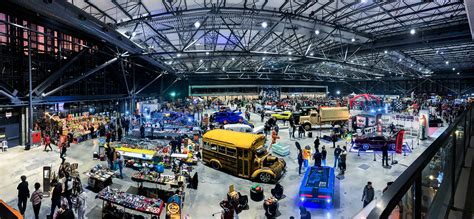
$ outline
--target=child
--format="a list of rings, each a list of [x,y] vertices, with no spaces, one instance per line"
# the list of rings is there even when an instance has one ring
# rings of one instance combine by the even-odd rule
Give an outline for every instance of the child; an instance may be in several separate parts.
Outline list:
[[[303,153],[304,167],[307,168],[308,166],[308,160],[310,159],[311,155],[311,150],[309,145],[307,145],[303,151]]]

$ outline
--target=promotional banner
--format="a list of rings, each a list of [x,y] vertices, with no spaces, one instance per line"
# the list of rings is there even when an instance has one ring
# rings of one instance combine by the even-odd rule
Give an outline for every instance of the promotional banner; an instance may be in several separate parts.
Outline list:
[[[402,152],[403,143],[404,133],[405,132],[402,128],[398,133],[396,137],[396,153],[401,154]]]

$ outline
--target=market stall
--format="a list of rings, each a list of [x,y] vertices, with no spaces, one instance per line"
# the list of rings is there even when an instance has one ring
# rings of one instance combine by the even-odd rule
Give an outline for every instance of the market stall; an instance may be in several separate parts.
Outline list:
[[[160,199],[150,198],[143,196],[127,193],[108,187],[107,187],[98,193],[97,197],[102,200],[107,203],[107,207],[103,206],[102,214],[102,218],[107,218],[106,216],[110,214],[121,214],[119,218],[130,218],[125,216],[127,213],[127,209],[145,214],[151,216],[155,216],[159,217],[161,213],[164,206],[164,202]],[[123,209],[114,208],[114,205],[123,207]]]

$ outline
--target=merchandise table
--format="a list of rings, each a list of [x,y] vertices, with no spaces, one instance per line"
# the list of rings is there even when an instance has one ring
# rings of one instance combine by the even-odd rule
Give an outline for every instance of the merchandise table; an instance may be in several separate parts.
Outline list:
[[[184,177],[180,179],[183,179],[181,180],[176,180],[175,176],[171,175],[162,175],[164,174],[153,176],[155,175],[149,174],[145,174],[140,172],[136,172],[131,175],[132,182],[133,181],[135,181],[139,183],[146,182],[158,184],[163,185],[170,185],[170,187],[175,188],[179,188],[180,184],[184,186]]]
[[[88,181],[88,185],[95,191],[99,191],[103,189],[107,186],[111,184],[112,184],[112,176],[116,173],[112,171],[107,169],[100,169],[102,170],[98,170],[95,172],[86,172],[85,175],[89,177]]]
[[[125,208],[147,214],[152,215],[160,216],[164,203],[161,199],[148,198],[146,197],[123,192],[107,187],[98,193],[97,197],[102,200],[113,204],[121,206]]]

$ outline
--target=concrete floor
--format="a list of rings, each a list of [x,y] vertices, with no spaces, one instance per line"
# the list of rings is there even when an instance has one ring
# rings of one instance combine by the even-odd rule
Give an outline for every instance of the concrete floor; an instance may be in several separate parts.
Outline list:
[[[381,155],[376,155],[377,161],[373,161],[373,154],[362,154],[358,157],[356,153],[349,152],[347,160],[347,170],[344,176],[336,180],[336,188],[335,207],[331,209],[310,209],[313,218],[350,218],[362,209],[361,197],[363,188],[368,181],[372,181],[376,192],[376,199],[380,197],[386,182],[395,180],[426,148],[446,128],[439,128],[428,140],[420,141],[420,145],[415,145],[413,152],[407,156],[395,155],[395,159],[398,163],[389,168],[383,168],[381,164]],[[57,171],[60,161],[58,152],[43,152],[41,148],[35,148],[29,151],[24,151],[22,146],[18,146],[0,154],[0,175],[2,179],[0,183],[0,198],[17,209],[17,192],[16,187],[20,180],[21,175],[27,175],[31,192],[36,181],[42,183],[42,166],[50,166]],[[199,174],[199,185],[198,190],[188,190],[184,204],[183,215],[189,215],[193,218],[203,219],[212,218],[220,218],[219,213],[212,217],[213,213],[220,211],[219,202],[225,198],[230,184],[234,184],[236,189],[245,195],[249,195],[249,189],[255,182],[229,175],[200,164],[195,169]],[[279,203],[280,218],[288,218],[292,216],[299,219],[299,212],[297,203],[299,186],[303,175],[298,175],[297,154],[293,139],[289,139],[288,130],[284,129],[280,131],[280,143],[291,145],[291,154],[284,158],[287,164],[287,172],[280,181],[285,190],[285,197]],[[92,153],[97,150],[97,140],[89,141],[73,145],[68,152],[67,162],[78,162],[80,173],[90,170],[90,168],[99,163],[107,165],[103,162],[92,159]],[[86,214],[88,218],[99,218],[103,202],[95,198],[95,193],[88,191],[88,197]],[[264,218],[263,202],[256,202],[249,200],[250,208],[239,214],[239,218]],[[133,170],[125,168],[125,176],[123,180],[113,178],[114,186],[124,191],[128,191],[131,187],[136,187],[136,183],[132,182],[129,177]],[[51,202],[49,198],[45,198],[42,203],[41,214],[42,219],[49,211]],[[333,151],[332,144],[322,142],[328,151],[327,164],[333,165]],[[298,140],[302,146],[310,144],[313,149],[313,139],[303,138]],[[27,210],[25,214],[26,218],[33,218],[32,204],[28,201]],[[275,185],[263,184],[265,195],[270,195],[270,190]],[[253,113],[251,122],[261,125],[259,116]],[[84,185],[88,182],[83,173],[81,177]],[[319,131],[313,130],[313,136],[318,135]],[[406,137],[405,142],[411,142],[411,138]],[[330,132],[326,130],[321,133],[326,134]],[[341,146],[347,143],[340,141]]]

